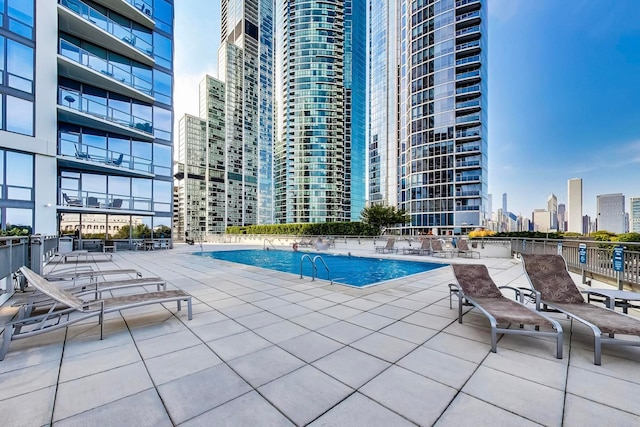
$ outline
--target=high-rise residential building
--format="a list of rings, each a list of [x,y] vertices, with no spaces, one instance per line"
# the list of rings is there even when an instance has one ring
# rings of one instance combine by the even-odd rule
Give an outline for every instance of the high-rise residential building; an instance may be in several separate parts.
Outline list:
[[[507,193],[503,193],[502,196],[502,206],[503,212],[508,212],[507,205]]]
[[[275,156],[275,214],[277,223],[344,221],[358,220],[365,203],[365,117],[366,95],[366,0],[276,0],[276,100],[277,110]]]
[[[566,208],[565,204],[558,204],[557,218],[558,228],[559,231],[562,232],[566,231]]]
[[[558,208],[557,197],[552,193],[547,200],[547,210],[550,214],[550,229],[555,230],[559,230],[558,221]]]
[[[226,85],[225,109],[227,188],[227,200],[231,205],[227,212],[228,225],[268,224],[273,222],[273,130],[273,0],[221,0],[221,45],[218,52],[219,77]]]
[[[205,76],[199,86],[200,102],[199,118],[186,114],[179,120],[179,131],[177,152],[178,156],[178,168],[175,175],[178,192],[178,204],[176,209],[178,216],[178,239],[189,238],[205,238],[212,235],[223,233],[228,225],[243,225],[238,223],[229,223],[228,219],[237,217],[228,214],[228,209],[238,209],[237,192],[228,188],[229,181],[226,170],[225,117],[225,84],[211,76]]]
[[[400,94],[398,82],[398,66],[400,58],[397,34],[400,9],[398,2],[386,0],[369,1],[370,10],[369,31],[369,98],[368,143],[369,181],[368,198],[370,203],[397,206],[399,202],[399,148],[400,132],[406,139],[406,130],[400,128],[399,96],[406,97],[406,90]],[[406,115],[402,115],[403,123],[405,123]]]
[[[490,217],[491,216],[493,212],[492,208],[493,208],[492,194],[488,194],[487,201],[488,199],[487,208],[487,213]]]
[[[625,212],[625,196],[621,193],[611,194],[597,195],[597,231],[605,230],[617,234],[621,234],[626,232]]]
[[[370,78],[369,83],[371,122],[369,132],[370,187],[368,196],[372,202],[396,205],[411,215],[407,233],[428,232],[451,233],[459,228],[463,233],[484,224],[487,217],[487,63],[486,0],[468,2],[440,1],[410,2],[406,1],[370,0]]]
[[[574,178],[568,180],[567,209],[568,213],[567,220],[567,231],[577,233],[586,234],[583,230],[583,216],[582,212],[583,206],[583,197],[582,178]]]
[[[0,203],[0,216],[3,228],[24,224],[38,234],[76,234],[79,247],[85,247],[99,239],[119,239],[119,248],[131,246],[131,239],[146,237],[171,237],[172,214],[173,34],[173,1],[66,1],[52,2],[24,0],[0,3],[0,42],[5,55],[0,90],[3,117],[0,121],[0,169],[4,175]]]
[[[630,197],[629,200],[629,230],[632,232],[640,233],[640,197]]]

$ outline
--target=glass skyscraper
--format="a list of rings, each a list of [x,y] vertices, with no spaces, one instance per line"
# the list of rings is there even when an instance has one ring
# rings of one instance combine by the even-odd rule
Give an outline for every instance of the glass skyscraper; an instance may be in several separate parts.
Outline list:
[[[404,231],[410,234],[434,232],[440,233],[466,232],[485,223],[487,199],[487,41],[485,0],[438,0],[406,1],[370,0],[370,105],[371,121],[369,129],[369,198],[372,203],[393,205],[403,209],[410,215],[411,221]]]
[[[170,238],[172,217],[173,37],[173,0],[102,1],[62,0],[56,1],[0,1],[0,65],[0,162],[0,216],[3,228],[22,224],[38,234],[74,234],[80,247],[90,248],[105,239],[116,239],[120,248],[131,247],[132,238]],[[34,70],[38,63],[37,79]]]
[[[276,103],[277,107],[275,157],[275,217],[277,223],[321,222],[357,220],[364,205],[366,73],[366,13],[364,0],[276,0]]]
[[[219,76],[226,86],[225,111],[227,147],[225,157],[227,171],[226,184],[227,202],[226,225],[270,224],[274,222],[273,207],[273,141],[274,137],[273,120],[274,109],[273,104],[273,0],[221,0],[221,44],[218,56]]]

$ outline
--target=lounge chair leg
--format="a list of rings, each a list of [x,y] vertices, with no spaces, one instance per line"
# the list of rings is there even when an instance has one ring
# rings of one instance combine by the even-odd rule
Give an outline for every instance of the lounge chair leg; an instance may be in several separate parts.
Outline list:
[[[491,332],[491,350],[493,353],[497,353],[497,337],[496,326],[494,325],[492,325]]]
[[[562,359],[563,355],[563,333],[562,329],[557,330],[558,334],[557,335],[557,356],[555,356],[559,359]]]
[[[13,332],[13,326],[8,324],[5,328],[3,336],[3,342],[1,347],[0,348],[0,361],[4,360],[10,344]]]
[[[192,320],[192,301],[191,297],[188,297],[187,301],[188,315],[188,319],[191,320]]]
[[[177,310],[180,311],[181,311],[181,300],[177,300]]]
[[[597,365],[601,365],[601,337],[599,336],[594,336],[594,364]]]

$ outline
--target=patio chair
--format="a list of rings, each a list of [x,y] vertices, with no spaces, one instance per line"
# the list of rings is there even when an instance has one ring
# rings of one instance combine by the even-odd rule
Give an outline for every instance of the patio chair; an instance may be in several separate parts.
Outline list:
[[[87,206],[90,207],[100,207],[100,204],[97,198],[97,197],[96,197],[91,196],[87,197]]]
[[[26,267],[21,267],[20,271],[31,285],[54,301],[49,311],[45,314],[21,317],[17,320],[5,324],[2,344],[0,348],[0,360],[4,360],[10,344],[13,340],[27,338],[62,328],[74,323],[98,316],[98,322],[100,326],[100,339],[103,339],[103,322],[105,314],[126,309],[153,304],[161,304],[169,302],[176,302],[179,311],[184,300],[187,304],[188,320],[192,320],[192,301],[190,295],[180,290],[175,290],[141,293],[102,299],[94,301],[86,301],[66,291],[60,289]],[[19,309],[24,311],[24,306]]]
[[[536,301],[536,307],[539,311],[548,307],[560,312],[590,328],[594,337],[594,365],[601,365],[601,344],[640,346],[640,340],[616,339],[615,334],[631,335],[640,336],[640,319],[635,318],[609,309],[589,304],[585,301],[583,296],[568,272],[565,260],[561,255],[541,255],[519,254],[523,261],[524,270],[533,290]]]
[[[425,254],[430,255],[431,253],[431,245],[429,240],[428,239],[424,239],[421,243],[420,247],[415,247],[403,248],[403,254],[408,254],[423,255]]]
[[[82,200],[81,199],[73,198],[73,199],[69,197],[66,193],[62,193],[63,199],[65,203],[65,205],[70,206],[74,206],[79,207],[83,206]]]
[[[465,302],[472,305],[489,319],[491,330],[491,351],[495,353],[497,349],[497,334],[506,334],[527,335],[539,337],[552,337],[556,339],[556,357],[561,360],[563,349],[563,331],[561,325],[551,318],[528,307],[523,304],[505,297],[499,289],[509,289],[514,291],[517,297],[522,296],[519,289],[507,286],[498,287],[491,278],[485,265],[473,265],[453,264],[452,268],[458,284],[449,284],[450,292],[450,308],[452,295],[456,295],[458,299],[458,321],[462,324],[462,307]],[[519,324],[519,328],[509,329],[508,324]],[[544,331],[539,329],[543,326],[555,331]],[[533,329],[526,329],[525,325],[533,326]],[[506,329],[497,326],[500,325],[507,325]]]
[[[451,257],[454,255],[453,254],[452,250],[444,249],[442,243],[442,241],[438,239],[430,239],[431,241],[431,247],[432,253],[434,256],[443,257],[441,256],[447,257]]]
[[[109,204],[109,208],[115,209],[119,209],[121,208],[123,203],[123,199],[117,198],[116,199],[112,199],[114,200]]]
[[[480,254],[478,251],[474,251],[469,248],[467,240],[459,240],[457,243],[457,251],[458,257],[463,256],[472,258],[477,255],[478,260],[480,258]]]
[[[397,253],[398,250],[399,249],[395,248],[395,239],[392,238],[387,240],[386,245],[382,246],[375,246],[376,253],[388,253],[392,252]]]
[[[121,165],[123,160],[124,154],[121,153],[117,158],[107,158],[106,163],[113,166],[119,166]]]

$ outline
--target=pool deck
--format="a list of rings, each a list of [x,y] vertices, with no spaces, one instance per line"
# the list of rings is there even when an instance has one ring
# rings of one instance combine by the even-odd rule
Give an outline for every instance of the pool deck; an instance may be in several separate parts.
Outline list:
[[[199,246],[176,245],[176,249],[150,252],[116,252],[111,262],[94,262],[96,269],[136,268],[146,276],[159,276],[167,280],[170,288],[183,289],[194,296],[194,318],[188,322],[185,310],[177,311],[175,304],[149,306],[107,315],[105,340],[99,340],[97,321],[87,321],[42,336],[13,342],[4,361],[0,362],[0,417],[3,426],[239,426],[399,426],[422,425],[561,426],[640,425],[640,347],[603,347],[602,366],[594,366],[592,340],[583,326],[551,313],[564,327],[564,359],[555,359],[554,340],[510,335],[499,338],[497,353],[491,353],[487,318],[472,311],[464,316],[464,324],[457,323],[455,309],[449,309],[448,286],[454,276],[447,267],[361,289],[248,266],[192,256]],[[389,258],[486,264],[498,285],[528,286],[519,261],[511,258],[449,259],[393,254]],[[349,248],[339,242],[333,251],[376,256],[372,243]],[[234,244],[206,244],[204,250],[226,250],[248,247]],[[0,325],[14,313],[14,308],[0,306]],[[63,267],[49,264],[47,270]],[[594,281],[593,287],[607,287]]]

